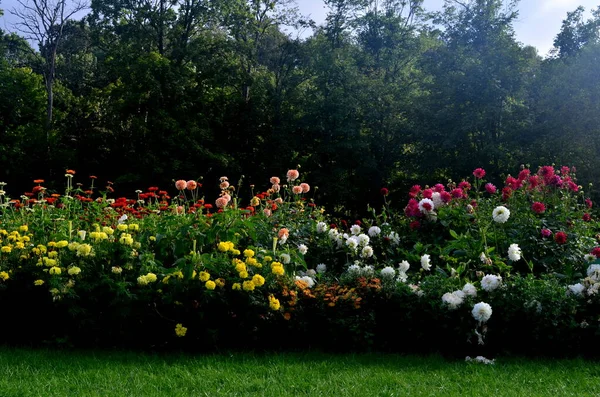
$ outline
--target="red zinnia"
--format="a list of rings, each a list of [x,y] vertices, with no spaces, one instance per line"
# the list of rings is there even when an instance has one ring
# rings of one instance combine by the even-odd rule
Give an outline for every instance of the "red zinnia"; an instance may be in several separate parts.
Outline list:
[[[540,214],[544,213],[546,209],[544,204],[540,202],[534,202],[532,205],[532,209],[535,213]]]
[[[554,239],[557,244],[565,244],[567,241],[567,234],[564,232],[560,231],[555,234]]]

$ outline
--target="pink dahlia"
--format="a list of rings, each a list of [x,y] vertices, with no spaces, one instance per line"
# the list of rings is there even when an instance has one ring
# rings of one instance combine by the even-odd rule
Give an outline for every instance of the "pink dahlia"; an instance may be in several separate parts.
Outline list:
[[[296,170],[288,170],[286,175],[287,177],[288,182],[290,182],[296,180],[299,176],[299,172]]]
[[[302,190],[303,193],[306,193],[310,191],[310,185],[307,183],[301,183],[300,186]]]
[[[487,183],[485,186],[486,191],[490,194],[495,194],[497,190],[496,186],[491,183]]]
[[[543,203],[539,202],[534,202],[532,205],[532,209],[535,213],[540,214],[544,213],[546,209],[545,205]]]
[[[546,228],[543,228],[541,231],[541,235],[545,238],[547,238],[551,236],[552,235],[552,231]]]
[[[473,171],[473,174],[476,178],[481,179],[486,175],[486,171],[485,170],[481,168],[478,168]]]
[[[292,189],[293,193],[296,194],[300,194],[304,191],[303,190],[301,186],[294,186]]]
[[[280,184],[280,178],[275,176],[274,176],[270,178],[270,183],[273,185]]]
[[[193,190],[197,188],[198,185],[196,181],[192,180],[188,180],[186,184],[186,188],[189,190]]]
[[[557,244],[565,244],[567,241],[567,234],[564,232],[560,231],[555,234],[554,239]]]

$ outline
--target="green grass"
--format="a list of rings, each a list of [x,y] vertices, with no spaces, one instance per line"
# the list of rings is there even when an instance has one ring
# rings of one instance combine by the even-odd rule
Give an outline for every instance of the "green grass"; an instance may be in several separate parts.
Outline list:
[[[438,356],[427,357],[374,354],[339,355],[313,352],[301,353],[271,353],[267,354],[235,353],[211,355],[156,354],[114,351],[65,351],[0,348],[0,396],[205,396],[434,396],[600,396],[600,362],[580,359],[568,360],[540,360],[516,358],[499,358],[493,366],[446,360]]]

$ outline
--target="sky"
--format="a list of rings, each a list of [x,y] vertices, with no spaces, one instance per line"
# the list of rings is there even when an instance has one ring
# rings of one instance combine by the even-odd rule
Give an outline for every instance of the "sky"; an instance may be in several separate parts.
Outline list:
[[[519,16],[514,25],[517,40],[524,44],[536,47],[540,55],[545,56],[552,47],[553,41],[556,35],[560,31],[561,23],[566,17],[567,12],[575,10],[579,5],[584,6],[589,16],[589,11],[600,5],[600,0],[520,0],[518,7]],[[325,6],[323,0],[295,0],[302,15],[308,15],[319,24],[323,23],[328,10]],[[19,5],[16,0],[0,0],[0,8],[5,9],[5,15],[0,18],[0,28],[9,31],[13,31],[10,24],[14,23],[14,17],[7,11]],[[424,0],[424,6],[428,11],[441,10],[444,0]]]

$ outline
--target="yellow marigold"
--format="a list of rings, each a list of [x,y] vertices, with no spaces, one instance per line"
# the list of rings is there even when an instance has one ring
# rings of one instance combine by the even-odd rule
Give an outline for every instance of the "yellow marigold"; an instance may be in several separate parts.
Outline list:
[[[241,252],[240,251],[236,249],[232,249],[231,251],[233,255],[240,255]]]
[[[131,235],[127,233],[123,233],[119,239],[119,242],[122,244],[130,246],[132,245],[134,241]]]
[[[113,272],[111,273],[117,274],[121,274],[123,269],[121,267],[117,266],[113,266],[111,270]]]
[[[215,281],[216,286],[220,287],[224,287],[225,285],[225,280],[222,278],[220,278],[216,280]]]
[[[265,280],[263,276],[259,274],[255,274],[252,278],[252,282],[258,287],[262,286],[265,284]]]
[[[171,275],[168,275],[164,277],[162,281],[163,284],[168,284],[171,277]]]
[[[187,328],[182,325],[183,324],[178,323],[175,328],[175,333],[177,337],[183,337],[185,336],[187,332]]]
[[[92,250],[92,246],[88,244],[79,244],[76,249],[77,249],[77,256],[88,256],[91,254]]]
[[[81,269],[79,267],[75,266],[68,268],[68,274],[72,276],[75,275],[77,275],[81,273]]]
[[[152,283],[157,281],[157,277],[156,274],[150,272],[145,276],[149,283]]]
[[[78,242],[72,242],[68,244],[68,249],[71,251],[77,251],[80,245]]]
[[[4,246],[1,248],[1,252],[6,253],[11,253],[12,251],[12,247],[10,246]]]
[[[156,237],[154,236],[150,236],[149,239],[151,241],[156,241]]]
[[[241,290],[241,284],[239,283],[234,283],[232,286],[232,290]]]
[[[7,236],[8,234],[7,230],[3,229],[0,229],[0,235]]]
[[[148,284],[148,280],[147,280],[146,276],[139,276],[137,279],[138,284],[144,286]]]
[[[58,262],[54,259],[51,259],[47,257],[43,257],[42,260],[44,265],[49,266],[47,267],[52,267],[56,265],[57,263]]]
[[[248,291],[253,291],[255,288],[255,284],[251,281],[244,281],[242,285],[243,290]]]
[[[0,280],[1,278],[4,282],[5,281],[9,279],[9,275],[6,271],[2,271],[1,273],[0,271]]]
[[[53,241],[49,241],[51,242],[48,242],[48,247],[56,247],[57,243]]]
[[[205,271],[201,271],[199,275],[199,277],[200,281],[205,282],[209,280],[210,279],[210,275],[209,273]]]
[[[59,248],[63,248],[68,246],[69,244],[70,243],[66,240],[61,240],[56,243],[56,247]]]
[[[49,274],[54,275],[60,275],[61,273],[61,269],[59,267],[53,266],[55,267],[51,267],[49,271]]]
[[[280,303],[278,299],[277,299],[272,295],[271,295],[268,297],[269,301],[269,305],[272,310],[276,311],[280,309]]]
[[[20,258],[21,260],[25,260],[29,259],[30,256],[28,255],[21,255]]]
[[[244,256],[248,258],[254,257],[255,253],[254,251],[250,249],[246,249],[245,251],[244,249]]]
[[[20,239],[21,242],[30,242],[30,237],[28,236],[22,236]]]
[[[108,235],[113,235],[114,233],[114,229],[110,228],[112,227],[105,226],[102,228],[102,232],[106,233]]]
[[[249,257],[246,260],[246,264],[250,266],[256,266],[258,262],[256,259],[257,258]]]
[[[117,225],[117,230],[122,231],[127,231],[128,229],[128,225],[124,224],[121,224]]]
[[[219,242],[218,246],[218,250],[222,252],[232,251],[234,248],[234,244],[230,241],[226,241],[224,242]]]
[[[54,258],[58,257],[58,252],[56,251],[52,251],[48,253],[48,257],[50,258]]]
[[[285,271],[283,265],[279,264],[280,265],[274,265],[272,264],[271,268],[273,274],[278,275],[280,276],[285,274]],[[278,262],[273,262],[276,263]]]
[[[205,285],[206,289],[210,290],[214,290],[216,286],[216,283],[214,281],[210,280],[208,281],[206,281]]]
[[[132,231],[139,231],[139,225],[134,223],[128,225],[128,229]]]
[[[243,279],[248,278],[249,276],[248,272],[244,270],[244,271],[239,272],[239,277]]]
[[[25,247],[24,243],[20,241],[15,243],[15,249],[24,249]]]
[[[235,265],[235,270],[238,272],[243,272],[247,271],[247,267],[246,266],[243,262],[240,262]]]
[[[21,225],[23,226],[19,226],[18,230],[21,232],[27,232],[28,230],[28,225]]]
[[[271,256],[265,256],[264,259],[265,262],[271,262],[273,260]]]
[[[33,248],[32,251],[33,254],[36,255],[40,255],[41,253],[39,249],[37,248]]]
[[[35,280],[34,283],[35,286],[40,286],[44,284],[45,282],[44,280],[38,279],[39,280]]]

